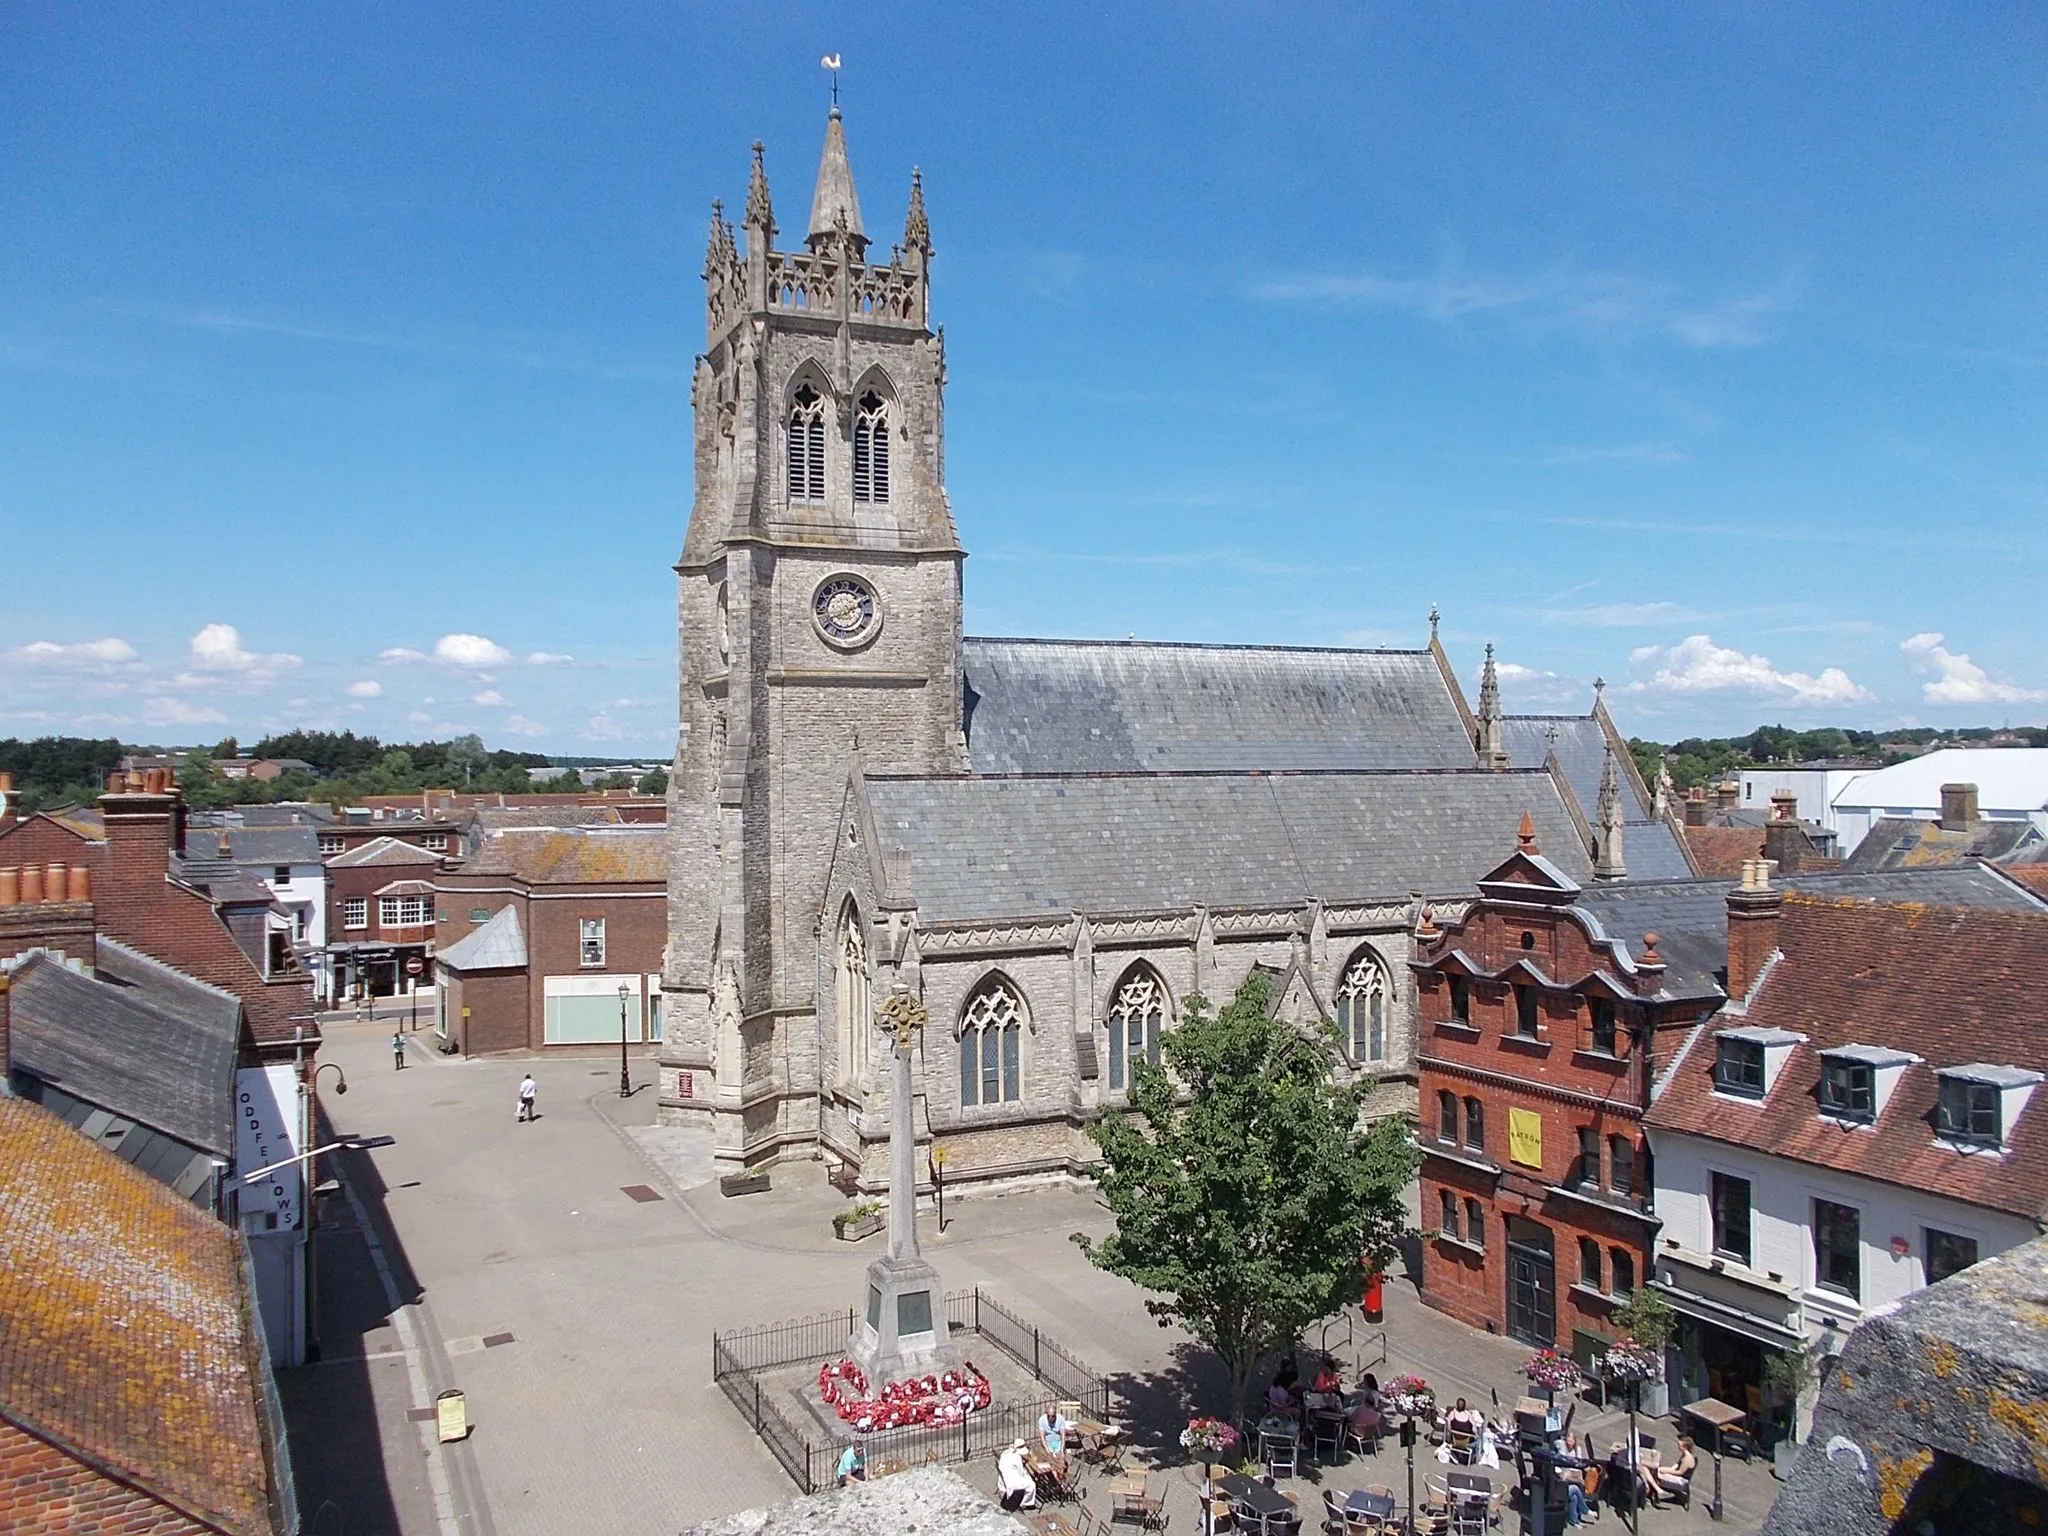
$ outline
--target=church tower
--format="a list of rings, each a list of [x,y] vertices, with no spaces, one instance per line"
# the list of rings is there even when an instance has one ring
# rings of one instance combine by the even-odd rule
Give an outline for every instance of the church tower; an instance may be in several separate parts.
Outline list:
[[[837,105],[831,110],[802,249],[780,250],[761,144],[757,142],[739,237],[714,202],[706,264],[706,343],[693,377],[695,496],[678,570],[680,722],[670,793],[669,905],[659,1102],[665,1123],[711,1126],[721,1169],[772,1162],[785,1148],[814,1142],[829,1063],[822,1062],[815,999],[839,920],[819,912],[849,771],[940,773],[965,768],[959,733],[962,552],[944,486],[943,337],[931,329],[928,278],[933,251],[919,177],[913,172],[902,242],[884,263],[870,250]]]

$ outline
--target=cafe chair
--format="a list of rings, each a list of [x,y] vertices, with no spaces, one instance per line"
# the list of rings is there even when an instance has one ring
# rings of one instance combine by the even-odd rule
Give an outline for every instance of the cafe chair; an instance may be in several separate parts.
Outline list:
[[[1298,1476],[1299,1439],[1284,1437],[1267,1437],[1265,1460],[1269,1473],[1276,1478],[1284,1475],[1290,1477]]]

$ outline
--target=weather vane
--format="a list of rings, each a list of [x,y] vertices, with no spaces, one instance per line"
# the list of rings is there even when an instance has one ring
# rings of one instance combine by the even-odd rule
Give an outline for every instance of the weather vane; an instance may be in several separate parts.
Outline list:
[[[821,67],[831,73],[831,94],[832,106],[836,110],[839,104],[839,72],[841,68],[841,55],[837,52],[821,56]]]

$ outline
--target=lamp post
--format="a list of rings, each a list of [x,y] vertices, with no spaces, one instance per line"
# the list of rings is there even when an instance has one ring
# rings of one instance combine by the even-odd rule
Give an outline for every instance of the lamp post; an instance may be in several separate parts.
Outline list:
[[[632,1088],[630,1078],[628,1056],[628,1004],[631,991],[629,984],[622,981],[618,988],[620,1007],[620,1098],[631,1098]]]

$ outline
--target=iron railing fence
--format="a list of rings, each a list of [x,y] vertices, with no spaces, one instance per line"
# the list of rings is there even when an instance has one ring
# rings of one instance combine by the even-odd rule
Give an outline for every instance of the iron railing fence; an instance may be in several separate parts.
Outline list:
[[[1109,1385],[1041,1330],[1018,1317],[977,1288],[944,1296],[949,1328],[960,1334],[978,1334],[1029,1371],[1051,1392],[1026,1402],[998,1403],[952,1426],[908,1426],[861,1436],[868,1464],[957,1464],[996,1454],[1015,1440],[1032,1438],[1040,1415],[1061,1402],[1078,1402],[1083,1416],[1106,1420],[1111,1410]],[[857,1314],[848,1310],[712,1335],[713,1379],[793,1480],[806,1494],[831,1485],[845,1441],[793,1420],[779,1400],[782,1390],[762,1381],[763,1372],[840,1357],[853,1330]]]

